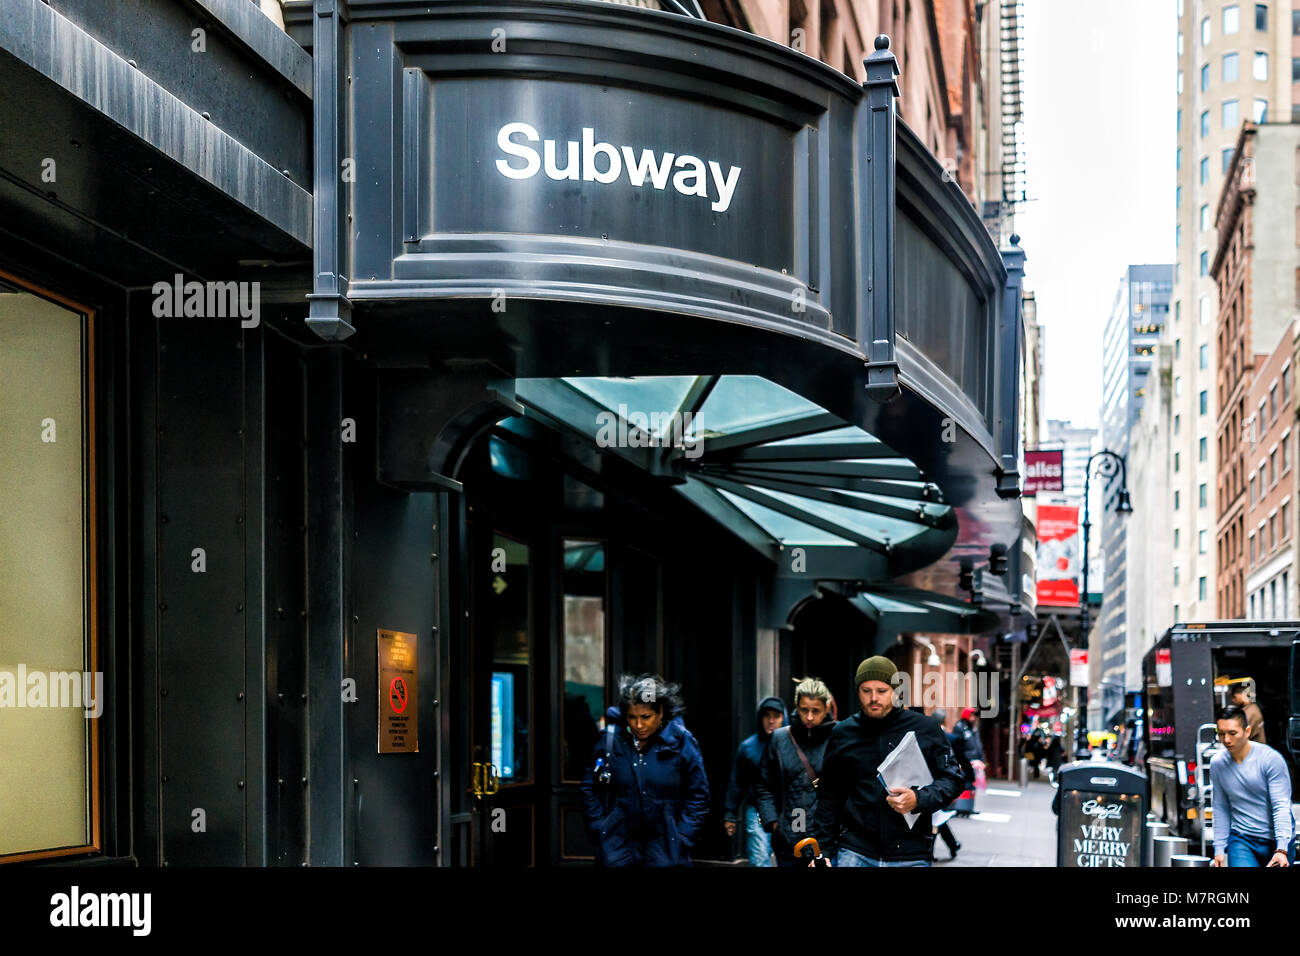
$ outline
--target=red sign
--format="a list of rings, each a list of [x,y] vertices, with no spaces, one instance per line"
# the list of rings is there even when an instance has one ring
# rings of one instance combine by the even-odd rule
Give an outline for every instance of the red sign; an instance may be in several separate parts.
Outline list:
[[[1080,544],[1078,506],[1040,504],[1038,508],[1037,529],[1038,548],[1036,593],[1038,605],[1078,607],[1080,598],[1079,567]]]
[[[1172,686],[1171,649],[1158,649],[1156,652],[1156,677],[1158,686]]]
[[[1069,668],[1070,672],[1069,683],[1075,686],[1084,687],[1088,686],[1088,649],[1072,648],[1069,653],[1070,657]]]
[[[1025,474],[1023,488],[1023,496],[1035,496],[1038,491],[1058,492],[1063,490],[1063,450],[1025,451]]]

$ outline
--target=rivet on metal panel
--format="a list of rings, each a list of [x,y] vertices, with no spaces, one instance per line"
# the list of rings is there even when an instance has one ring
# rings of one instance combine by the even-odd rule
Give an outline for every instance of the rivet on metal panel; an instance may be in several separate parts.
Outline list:
[[[440,846],[436,844],[435,844],[433,848],[433,852],[436,854],[440,853]]]
[[[431,559],[436,561],[438,556],[436,552],[432,553],[431,554]]]
[[[434,634],[438,633],[439,628],[436,625],[432,627],[432,633],[435,633]]]
[[[282,693],[278,693],[277,695],[279,703],[283,703],[285,699],[285,695]]]
[[[162,688],[164,689],[161,689],[161,696],[165,697],[168,696],[168,691],[166,688]]]
[[[238,613],[243,611],[244,607],[242,603],[238,603],[236,608],[237,612]]]
[[[245,785],[245,783],[243,780],[239,780],[237,785],[239,789],[243,789]]]
[[[439,699],[434,699],[432,702],[432,706],[437,707],[440,703]]]
[[[284,782],[283,778],[279,778],[278,777],[277,782],[278,787],[283,788],[284,784]]]
[[[433,772],[432,770],[432,777],[436,780],[439,776],[439,772],[438,770],[434,770]]]
[[[359,786],[359,778],[354,778],[353,782],[355,786]]]
[[[204,111],[200,114],[203,119],[210,121],[211,119],[210,112]]]
[[[308,778],[304,775],[301,779],[302,786],[306,786],[308,782]]]
[[[168,523],[168,518],[166,514],[161,514],[159,518],[161,524],[165,524]]]
[[[303,619],[307,618],[307,612],[304,608],[304,610],[300,611],[300,618],[304,618]]]
[[[353,623],[358,623],[359,621],[359,616],[353,614],[352,619]]]
[[[164,611],[168,608],[165,602],[160,602],[159,605],[159,609],[160,611]]]
[[[307,698],[307,697],[306,693],[302,693],[300,696],[302,702],[306,702]]]
[[[157,430],[157,434],[160,436],[166,436],[166,431],[165,427],[160,426]]]
[[[278,607],[276,610],[277,617],[283,618],[284,614],[284,609]]]
[[[242,515],[237,515],[235,520],[237,524],[242,524],[244,519]]]
[[[161,778],[161,783],[165,783],[169,780],[168,779],[167,775],[163,775]]]
[[[242,701],[244,698],[244,694],[242,691],[237,694],[237,700]]]

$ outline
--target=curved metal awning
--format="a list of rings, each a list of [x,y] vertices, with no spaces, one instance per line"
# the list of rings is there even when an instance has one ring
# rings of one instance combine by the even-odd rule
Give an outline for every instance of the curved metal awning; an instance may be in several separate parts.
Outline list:
[[[757,375],[609,378],[520,379],[515,395],[530,411],[588,437],[594,443],[674,482],[677,491],[776,565],[778,576],[884,583],[939,559],[956,540],[957,517],[940,490],[915,464],[860,427],[853,426],[801,396]]]

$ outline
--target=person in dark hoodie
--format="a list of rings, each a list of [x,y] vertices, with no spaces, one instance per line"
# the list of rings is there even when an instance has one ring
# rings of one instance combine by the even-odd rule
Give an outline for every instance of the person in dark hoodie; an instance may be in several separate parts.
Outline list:
[[[793,850],[795,844],[809,835],[817,802],[817,788],[825,749],[835,722],[830,715],[834,705],[833,697],[824,682],[811,676],[796,680],[795,699],[796,719],[773,733],[760,764],[760,773],[754,788],[763,829],[771,834],[772,846],[778,868],[801,865]]]
[[[700,748],[682,720],[683,705],[678,684],[668,684],[656,675],[623,676],[619,680],[619,705],[596,744],[591,765],[585,771],[581,786],[588,834],[596,847],[599,866],[690,866],[689,852],[701,833],[709,807],[709,790]]]
[[[835,856],[834,866],[929,866],[933,850],[932,813],[950,803],[966,787],[963,775],[944,733],[933,718],[895,706],[894,663],[878,655],[861,662],[854,677],[861,711],[835,725],[824,753],[813,832],[823,856]],[[929,785],[885,791],[877,767],[899,743],[912,731],[933,780]],[[910,828],[904,814],[920,814]]]
[[[771,696],[760,701],[756,716],[757,732],[741,742],[736,754],[724,802],[724,826],[729,837],[735,835],[738,820],[745,821],[746,851],[751,867],[771,867],[771,840],[768,832],[762,828],[755,792],[762,758],[774,731],[785,724],[788,716],[784,703],[779,697]]]

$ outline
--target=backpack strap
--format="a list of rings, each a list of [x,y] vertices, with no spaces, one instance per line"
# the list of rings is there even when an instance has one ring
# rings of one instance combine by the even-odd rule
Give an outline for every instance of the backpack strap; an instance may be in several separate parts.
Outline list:
[[[802,748],[798,744],[794,736],[791,727],[787,727],[779,728],[775,733],[784,733],[788,739],[801,763],[814,789],[817,788],[819,779]]]

